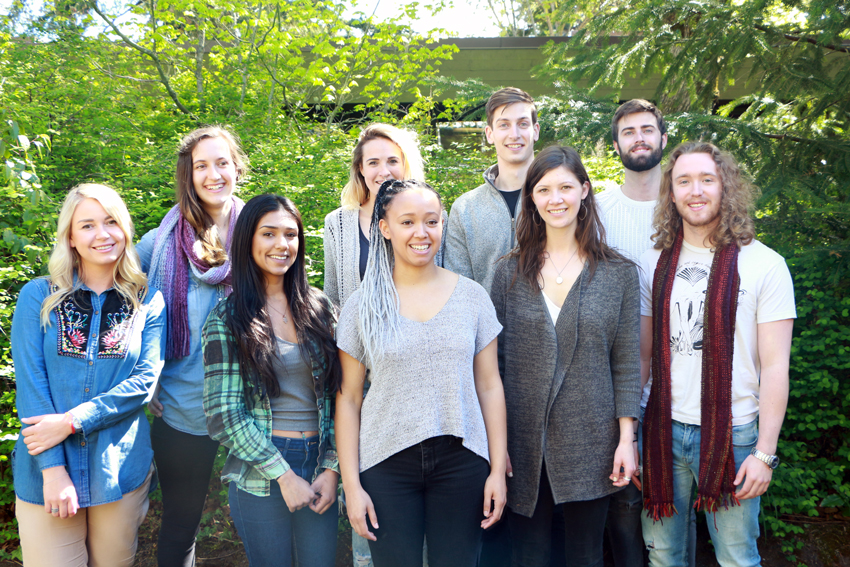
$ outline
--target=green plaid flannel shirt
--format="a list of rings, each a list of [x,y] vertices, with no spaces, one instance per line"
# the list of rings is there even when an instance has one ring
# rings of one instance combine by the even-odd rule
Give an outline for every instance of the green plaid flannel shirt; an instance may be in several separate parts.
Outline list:
[[[241,489],[258,496],[269,496],[271,482],[289,470],[290,466],[272,443],[272,414],[268,395],[262,398],[244,388],[237,353],[231,347],[231,334],[223,320],[227,301],[221,301],[209,315],[202,334],[205,374],[203,403],[209,435],[230,450],[221,474],[222,481],[235,481]],[[308,345],[319,414],[319,457],[313,480],[324,468],[340,472],[335,444],[334,417],[335,395],[320,386],[329,363],[317,345],[311,341]]]

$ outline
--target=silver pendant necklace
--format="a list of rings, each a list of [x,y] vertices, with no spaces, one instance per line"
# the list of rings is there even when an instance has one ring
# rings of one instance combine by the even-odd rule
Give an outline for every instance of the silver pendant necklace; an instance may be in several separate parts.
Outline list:
[[[570,263],[576,254],[578,250],[578,246],[576,246],[576,249],[570,257],[567,263],[559,271],[550,254],[547,251],[547,257],[552,263],[558,274],[555,281],[558,285],[562,284],[564,280],[561,276],[561,274]]]
[[[284,308],[284,312],[279,311],[279,310],[272,305],[269,301],[266,302],[267,306],[268,306],[276,312],[282,316],[284,324],[288,324],[288,319],[286,315],[286,308]]]

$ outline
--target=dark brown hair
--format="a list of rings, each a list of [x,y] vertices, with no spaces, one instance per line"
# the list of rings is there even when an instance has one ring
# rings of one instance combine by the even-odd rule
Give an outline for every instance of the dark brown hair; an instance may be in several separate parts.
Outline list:
[[[622,104],[616,111],[612,120],[611,130],[613,142],[619,143],[618,137],[619,131],[618,125],[620,120],[624,117],[633,114],[646,112],[654,115],[656,119],[659,131],[663,136],[667,131],[666,124],[663,115],[657,107],[652,103],[643,99],[632,99]]]
[[[517,103],[525,103],[532,105],[532,124],[536,124],[538,119],[536,107],[532,98],[529,94],[522,90],[514,87],[507,87],[494,92],[489,98],[485,107],[487,123],[492,129],[494,115],[495,111],[500,107]]]
[[[550,146],[539,153],[530,166],[522,190],[522,211],[516,228],[517,246],[508,256],[517,258],[517,266],[514,280],[521,275],[534,287],[539,285],[539,275],[545,260],[544,253],[547,241],[546,224],[540,216],[532,198],[534,188],[547,173],[560,167],[564,167],[574,175],[581,184],[587,183],[591,187],[581,205],[586,212],[577,216],[575,234],[580,251],[589,261],[591,278],[600,261],[617,261],[630,262],[625,257],[608,247],[605,241],[605,230],[601,222],[595,201],[594,192],[585,168],[578,153],[572,147]]]
[[[189,222],[197,234],[201,247],[199,257],[207,261],[210,266],[222,265],[227,260],[227,255],[219,237],[213,220],[203,207],[194,189],[192,152],[202,140],[210,138],[222,138],[228,145],[237,176],[235,182],[241,181],[247,172],[248,161],[234,135],[222,127],[210,126],[194,130],[183,137],[178,147],[178,154],[176,170],[176,195],[182,216]]]

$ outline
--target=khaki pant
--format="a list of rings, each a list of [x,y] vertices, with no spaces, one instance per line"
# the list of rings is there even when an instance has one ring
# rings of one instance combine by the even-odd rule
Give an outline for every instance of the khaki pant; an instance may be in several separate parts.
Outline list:
[[[153,471],[152,467],[149,475],[141,487],[124,495],[119,501],[86,508],[80,508],[74,517],[62,519],[45,512],[45,506],[27,503],[16,498],[16,513],[25,567],[132,567],[137,547],[137,532],[147,513],[149,505],[148,493]]]

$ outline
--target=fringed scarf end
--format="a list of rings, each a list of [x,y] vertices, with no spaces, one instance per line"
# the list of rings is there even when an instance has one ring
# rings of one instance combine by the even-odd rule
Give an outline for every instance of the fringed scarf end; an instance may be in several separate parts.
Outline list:
[[[644,508],[647,513],[647,517],[651,517],[654,522],[661,521],[663,525],[663,518],[668,517],[673,517],[674,514],[679,514],[674,504],[670,503],[664,504],[651,504],[649,498],[646,498],[644,504]]]

